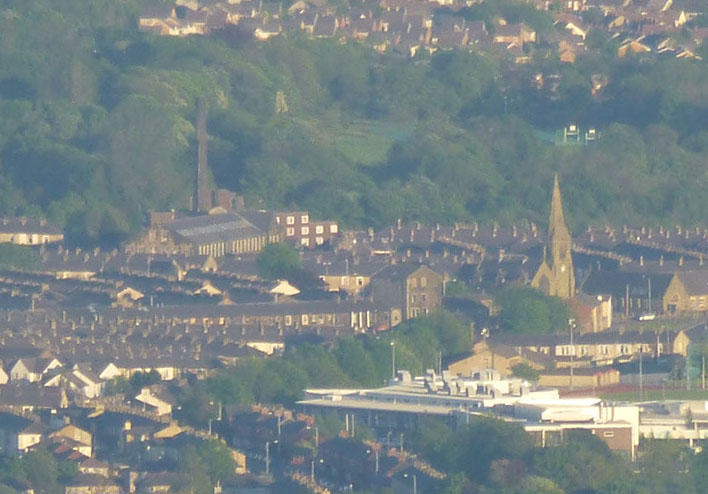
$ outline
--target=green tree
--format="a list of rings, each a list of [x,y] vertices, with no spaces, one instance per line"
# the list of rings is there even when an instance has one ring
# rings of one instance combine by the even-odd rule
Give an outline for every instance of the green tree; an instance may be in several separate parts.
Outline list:
[[[524,286],[505,288],[496,296],[496,302],[501,308],[499,320],[502,328],[506,331],[517,333],[538,333],[562,330],[566,328],[570,317],[570,312],[566,304],[559,298],[547,296],[533,288]]]
[[[568,491],[581,489],[598,490],[617,483],[630,475],[628,464],[611,451],[603,441],[595,436],[584,431],[575,431],[570,434],[566,442],[558,446],[538,450],[533,456],[533,469],[536,474],[553,480],[562,488]]]
[[[31,482],[36,492],[43,494],[56,494],[61,493],[62,489],[58,482],[58,478],[59,472],[57,463],[54,457],[49,451],[41,447],[32,451],[22,458],[22,463],[26,478]]]
[[[354,379],[360,386],[375,386],[379,384],[374,365],[371,356],[365,349],[362,343],[358,340],[346,338],[338,339],[335,354],[341,369]]]
[[[511,369],[513,376],[531,381],[538,381],[539,377],[539,372],[528,364],[522,362],[513,366]]]
[[[129,382],[133,393],[139,393],[142,388],[151,386],[152,385],[160,383],[162,380],[160,374],[154,369],[148,372],[137,372],[130,377]]]
[[[217,481],[224,480],[233,476],[235,472],[236,466],[232,450],[222,442],[217,440],[211,439],[202,442],[198,447],[197,452],[201,460],[207,468],[212,484],[215,484]]]
[[[281,243],[273,243],[265,246],[262,252],[257,257],[256,261],[259,277],[270,280],[287,277],[300,269],[301,263],[299,253],[291,247]]]

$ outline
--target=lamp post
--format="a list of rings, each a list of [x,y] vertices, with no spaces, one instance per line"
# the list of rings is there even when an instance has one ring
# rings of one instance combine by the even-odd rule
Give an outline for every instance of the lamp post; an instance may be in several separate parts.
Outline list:
[[[266,475],[270,475],[270,445],[271,441],[267,441],[265,447],[265,453],[266,471]],[[272,444],[278,444],[278,440],[274,440]]]
[[[266,470],[266,475],[269,475],[270,471],[270,456],[269,452],[270,442],[266,442],[265,449],[265,456],[266,466],[265,464]]]
[[[314,429],[314,443],[315,455],[319,454],[318,453],[319,443],[319,436],[318,427],[316,426],[312,429]]]
[[[417,476],[416,474],[412,474],[413,488],[413,494],[417,494]],[[403,475],[407,479],[409,475],[407,473]]]
[[[392,379],[395,379],[396,375],[395,353],[395,342],[393,339],[390,343],[392,351]]]
[[[575,319],[569,319],[570,341],[570,374],[569,387],[571,392],[573,391],[574,363],[574,355],[575,351],[574,344],[574,329],[576,325]]]
[[[375,455],[375,471],[377,475],[379,472],[379,453],[377,449],[367,449],[366,451],[367,455],[372,453],[372,451]]]
[[[221,403],[220,401],[216,403],[214,401],[210,401],[209,404],[211,406],[217,405],[217,415],[216,420],[221,422],[222,418],[222,408]],[[208,423],[208,430],[210,437],[212,434],[212,427],[213,417],[210,417]]]

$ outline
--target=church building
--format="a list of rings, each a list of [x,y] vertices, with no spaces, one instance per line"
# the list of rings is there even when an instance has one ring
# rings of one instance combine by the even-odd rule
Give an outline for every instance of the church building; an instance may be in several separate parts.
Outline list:
[[[575,294],[575,280],[571,253],[572,247],[572,239],[565,223],[557,174],[554,179],[547,243],[544,249],[544,258],[530,285],[539,289],[546,294],[566,299],[572,298]]]

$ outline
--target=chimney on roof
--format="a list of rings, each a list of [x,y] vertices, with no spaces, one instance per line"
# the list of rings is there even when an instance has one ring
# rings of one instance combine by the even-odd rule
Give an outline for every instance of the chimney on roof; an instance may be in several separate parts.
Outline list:
[[[27,222],[27,218],[23,216],[22,216],[20,220],[21,224],[24,226]]]
[[[663,255],[661,255],[659,261],[659,266],[663,266],[664,264],[664,259]]]
[[[400,230],[401,230],[402,226],[402,220],[403,219],[399,218],[397,220],[397,229]]]
[[[679,259],[679,266],[683,266],[684,264],[684,258],[682,255]]]

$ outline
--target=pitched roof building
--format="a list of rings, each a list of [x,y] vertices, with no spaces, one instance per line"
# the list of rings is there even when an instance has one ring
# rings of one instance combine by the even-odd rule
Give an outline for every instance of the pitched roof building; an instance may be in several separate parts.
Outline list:
[[[575,294],[575,282],[571,251],[572,247],[572,239],[565,223],[557,174],[554,179],[547,244],[544,250],[544,259],[530,284],[547,294],[565,299],[571,299]]]
[[[702,270],[698,271],[693,271],[675,272],[664,294],[663,301],[663,308],[665,313],[684,313],[691,312],[696,313],[708,311],[708,270]]]

